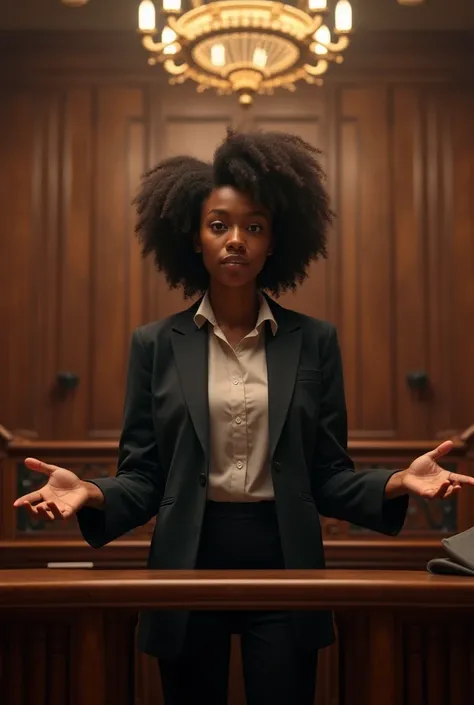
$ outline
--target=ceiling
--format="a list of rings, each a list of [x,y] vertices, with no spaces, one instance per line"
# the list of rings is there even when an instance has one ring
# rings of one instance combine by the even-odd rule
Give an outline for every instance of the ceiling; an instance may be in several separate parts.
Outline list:
[[[132,30],[136,29],[138,0],[90,0],[86,6],[78,8],[65,7],[59,0],[4,0],[0,14],[0,30]],[[354,14],[354,24],[356,28],[367,30],[458,30],[474,29],[474,0],[426,0],[423,5],[415,7],[404,7],[399,5],[396,0],[353,0]]]

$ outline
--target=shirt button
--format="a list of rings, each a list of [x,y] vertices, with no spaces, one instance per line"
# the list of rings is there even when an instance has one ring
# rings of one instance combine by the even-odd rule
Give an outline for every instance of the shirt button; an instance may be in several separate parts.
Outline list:
[[[237,424],[240,424],[242,421],[241,417],[239,415],[235,420]]]
[[[232,380],[234,385],[238,385],[239,383],[239,379],[237,378],[235,378]]]
[[[242,461],[238,461],[236,464],[237,468],[240,469],[244,466],[243,465]]]

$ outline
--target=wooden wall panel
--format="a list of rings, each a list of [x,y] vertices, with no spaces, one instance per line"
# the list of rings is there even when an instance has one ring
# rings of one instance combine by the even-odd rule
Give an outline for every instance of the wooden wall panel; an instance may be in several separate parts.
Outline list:
[[[338,173],[339,207],[337,230],[340,243],[338,276],[341,306],[338,319],[342,351],[345,362],[349,424],[354,436],[390,438],[396,436],[395,397],[393,369],[393,310],[392,306],[393,276],[392,237],[391,233],[390,174],[387,164],[389,151],[388,101],[386,88],[341,89],[339,118]]]
[[[381,46],[368,44],[365,55],[351,57],[351,72],[331,75],[324,89],[300,86],[294,94],[282,92],[257,100],[252,112],[240,113],[234,98],[196,93],[193,86],[170,87],[149,82],[149,74],[126,76],[112,43],[104,45],[96,57],[93,39],[85,49],[54,43],[38,76],[33,77],[24,54],[2,83],[3,127],[0,146],[8,175],[0,184],[0,202],[3,207],[0,243],[0,329],[5,342],[0,348],[0,368],[5,387],[0,399],[0,422],[23,435],[63,439],[116,438],[121,426],[125,374],[131,330],[142,322],[159,319],[188,305],[179,291],[169,292],[164,276],[155,272],[152,260],[143,263],[133,234],[134,212],[131,203],[142,172],[164,156],[184,152],[209,160],[229,124],[293,131],[320,148],[337,217],[329,244],[329,260],[315,264],[301,290],[281,297],[282,304],[337,324],[344,360],[350,433],[353,438],[435,439],[467,427],[473,420],[474,376],[468,371],[473,355],[474,278],[473,143],[474,88],[468,74],[449,83],[443,80],[463,67],[455,45],[444,44],[443,72],[425,42],[423,71],[416,71],[417,54],[413,47],[403,60],[393,50],[393,69],[385,54],[374,82],[370,67],[382,61]],[[421,392],[408,388],[407,374],[414,371],[426,372],[429,388]],[[72,391],[61,391],[56,376],[66,370],[78,375],[79,385]]]
[[[91,259],[92,247],[91,226],[93,222],[92,200],[95,188],[94,172],[96,144],[94,130],[94,116],[95,102],[93,92],[87,88],[74,88],[65,95],[63,107],[62,197],[60,218],[61,236],[61,249],[58,287],[54,293],[58,302],[58,315],[56,335],[57,345],[57,359],[51,375],[60,371],[72,371],[80,377],[79,389],[74,394],[62,394],[55,405],[53,430],[54,436],[80,438],[84,436],[88,427],[89,406],[87,393],[91,368],[90,346],[91,342],[90,317],[94,303],[91,282]]]
[[[432,261],[430,291],[437,302],[438,316],[435,320],[432,306],[434,335],[437,335],[438,353],[435,357],[436,363],[436,385],[432,408],[433,424],[436,431],[454,428],[466,415],[474,410],[474,376],[472,372],[472,362],[474,358],[474,338],[472,325],[474,310],[474,91],[470,92],[454,87],[448,91],[438,92],[436,96],[436,104],[439,153],[439,167],[437,188],[439,208],[437,212],[439,225],[436,256]]]
[[[40,252],[38,240],[41,214],[41,205],[39,164],[41,151],[41,119],[35,94],[33,90],[11,91],[7,99],[2,99],[2,129],[0,133],[0,150],[4,167],[0,191],[0,204],[2,215],[0,230],[0,314],[1,328],[0,365],[2,380],[2,395],[1,405],[4,422],[14,428],[35,429],[37,424],[35,408],[39,367],[39,335],[38,305],[41,280],[38,259]]]
[[[2,237],[1,277],[8,295],[1,298],[0,321],[9,343],[0,353],[1,368],[6,371],[6,391],[2,395],[2,417],[7,426],[30,436],[66,438],[117,437],[121,424],[125,375],[132,329],[145,320],[145,279],[138,244],[133,237],[134,215],[131,203],[141,174],[146,166],[145,92],[141,89],[84,87],[59,90],[13,92],[8,98],[1,149],[9,165],[10,178],[2,183],[1,194],[5,215]],[[71,372],[79,378],[77,388],[67,391],[58,386],[57,377],[59,372]]]
[[[94,222],[91,231],[91,281],[92,293],[90,354],[92,358],[92,372],[89,392],[89,435],[97,437],[117,436],[121,426],[124,382],[132,329],[142,322],[139,307],[137,312],[136,297],[140,289],[140,279],[136,270],[140,263],[133,250],[138,247],[133,238],[133,213],[131,205],[140,174],[145,170],[143,132],[143,93],[138,89],[119,88],[103,88],[97,97],[95,188],[93,194]]]
[[[427,411],[429,407],[423,395],[414,393],[408,386],[406,378],[411,371],[428,370],[428,304],[426,246],[424,168],[425,149],[422,95],[416,86],[394,86],[390,98],[390,113],[392,124],[392,135],[389,158],[391,173],[393,260],[395,282],[392,301],[394,324],[393,374],[395,379],[397,426],[399,436],[405,438],[428,437],[430,433],[430,420]]]

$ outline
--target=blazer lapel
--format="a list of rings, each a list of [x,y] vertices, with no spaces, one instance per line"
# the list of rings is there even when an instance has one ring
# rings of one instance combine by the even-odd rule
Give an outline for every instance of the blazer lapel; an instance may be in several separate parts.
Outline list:
[[[278,325],[278,329],[274,337],[268,324],[266,342],[268,385],[269,433],[269,454],[272,459],[278,443],[286,418],[293,393],[300,355],[302,336],[298,317],[292,312],[282,308],[269,298],[268,301]]]
[[[208,328],[206,324],[201,328],[196,327],[193,318],[198,305],[195,305],[178,316],[172,332],[172,345],[179,376],[181,380],[185,400],[197,435],[207,458],[209,458],[209,416],[208,393]]]

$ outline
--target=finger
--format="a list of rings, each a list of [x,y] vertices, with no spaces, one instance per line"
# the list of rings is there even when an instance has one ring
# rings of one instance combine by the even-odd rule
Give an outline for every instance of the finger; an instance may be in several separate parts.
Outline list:
[[[449,480],[444,480],[435,490],[429,490],[428,496],[432,499],[444,498],[445,494],[450,487],[451,486]]]
[[[41,503],[35,507],[37,511],[38,517],[43,520],[48,520],[50,521],[54,519],[54,516],[50,510],[47,502],[43,502]]]
[[[438,498],[444,500],[450,497],[454,494],[459,491],[460,487],[460,485],[449,485],[444,492],[444,493],[439,495]]]
[[[47,464],[43,462],[36,458],[28,457],[24,459],[24,465],[31,470],[43,473],[44,474],[49,475],[56,470],[60,469],[58,466]]]
[[[34,491],[23,496],[14,501],[13,507],[19,507],[23,505],[27,502],[31,503],[35,503],[40,501],[43,499],[41,493],[38,491]]]
[[[56,504],[56,503],[52,501],[49,501],[46,503],[49,510],[52,514],[54,519],[64,519],[64,516],[61,511]]]
[[[435,461],[449,453],[452,449],[454,445],[452,441],[449,440],[442,443],[436,448],[433,450],[428,452],[427,455]]]
[[[48,512],[45,506],[45,502],[34,506],[28,502],[24,502],[26,503],[23,505],[30,515],[36,520],[52,520],[53,518],[52,514]]]
[[[474,477],[472,477],[465,475],[454,473],[449,473],[449,479],[451,483],[462,485],[465,484],[473,485],[474,487]]]

